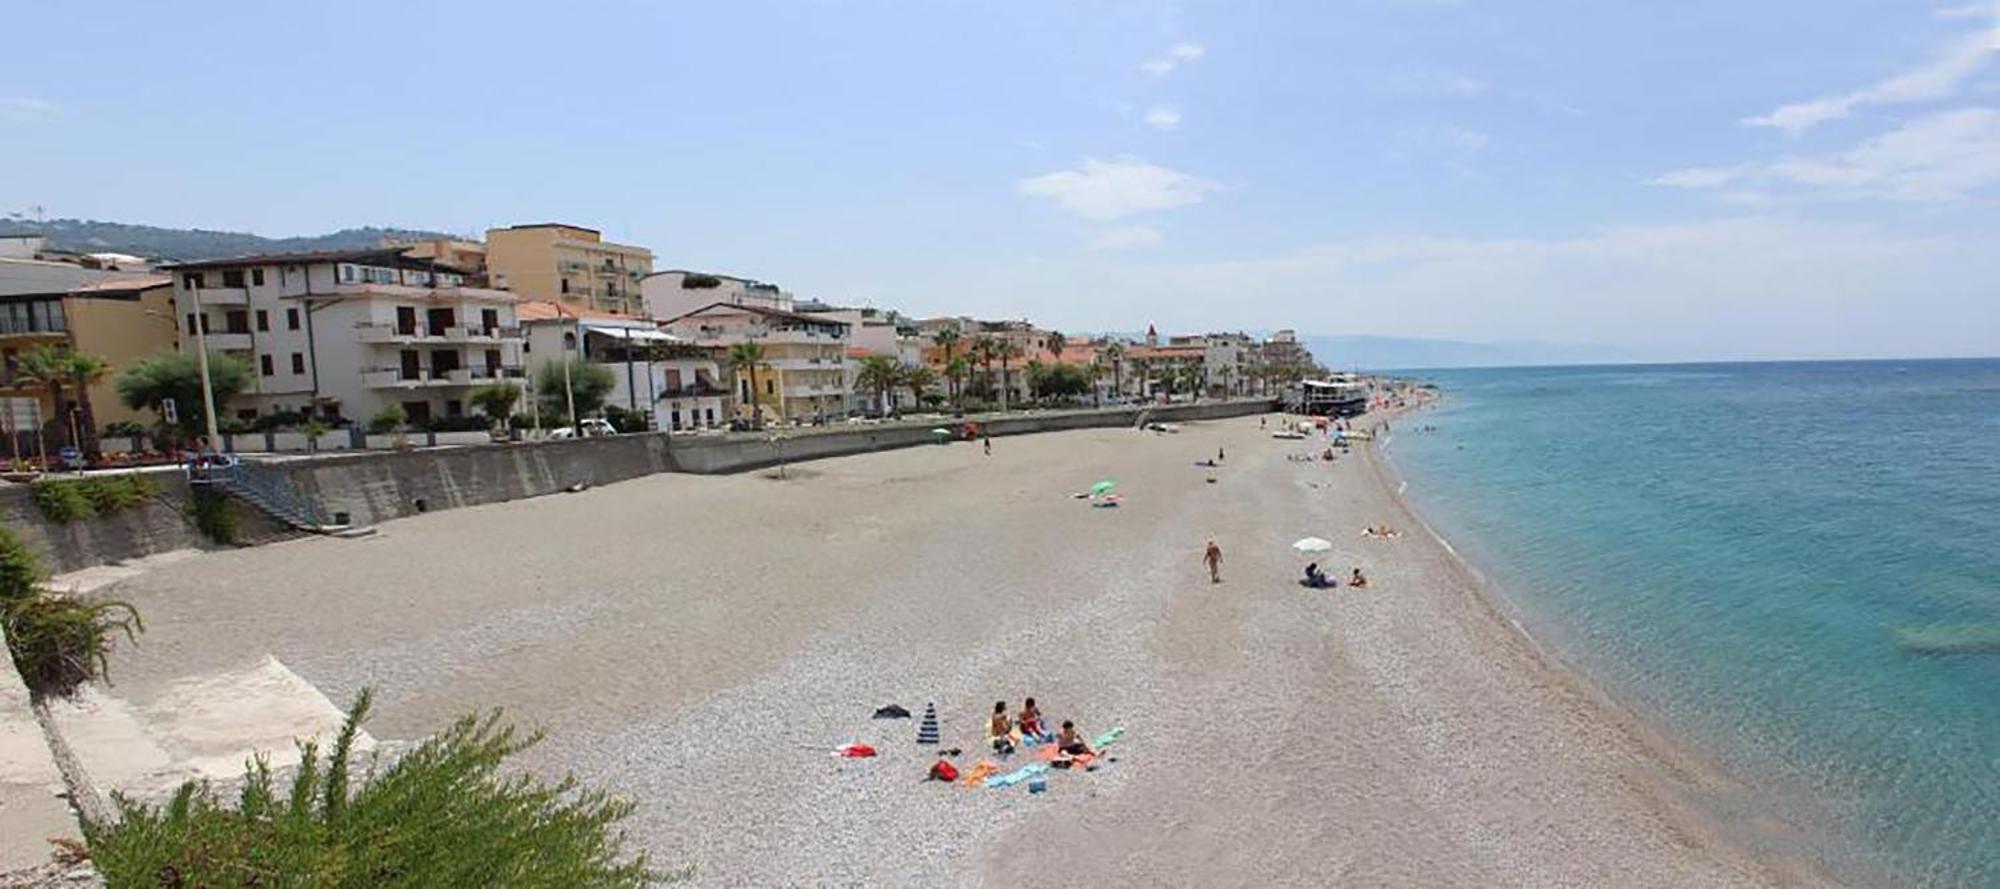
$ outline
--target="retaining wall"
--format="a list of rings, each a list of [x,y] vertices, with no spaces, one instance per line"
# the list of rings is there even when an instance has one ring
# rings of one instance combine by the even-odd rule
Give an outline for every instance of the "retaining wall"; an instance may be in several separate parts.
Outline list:
[[[0,484],[0,521],[39,556],[46,572],[61,573],[181,548],[210,548],[214,546],[169,502],[185,509],[190,497],[184,476],[178,472],[156,472],[148,474],[159,485],[160,497],[108,516],[91,517],[60,524],[48,521],[33,501],[33,486],[26,484]]]

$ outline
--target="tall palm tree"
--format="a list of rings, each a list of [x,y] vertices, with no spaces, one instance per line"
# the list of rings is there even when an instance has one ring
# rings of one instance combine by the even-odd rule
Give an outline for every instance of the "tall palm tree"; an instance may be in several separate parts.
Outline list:
[[[1091,382],[1091,390],[1094,407],[1102,407],[1101,390],[1100,382],[1105,369],[1105,362],[1101,353],[1093,357],[1087,368]]]
[[[962,407],[964,384],[966,377],[970,374],[971,362],[964,356],[957,356],[949,360],[945,367],[944,373],[948,381],[954,405]]]
[[[100,438],[95,423],[94,409],[90,396],[90,386],[101,380],[109,370],[109,363],[97,356],[72,350],[66,352],[68,372],[77,395],[78,413],[78,428],[82,438],[79,447],[87,461],[95,462],[102,457]]]
[[[951,326],[938,331],[934,336],[934,341],[943,351],[943,364],[947,369],[947,382],[955,386],[955,382],[950,379],[949,367],[955,359],[954,350],[961,339],[961,334],[957,327]],[[956,391],[949,393],[956,399]]]
[[[1051,331],[1045,339],[1046,348],[1054,354],[1056,363],[1061,363],[1061,357],[1068,343],[1067,337],[1059,331]]]
[[[765,360],[765,349],[763,345],[754,341],[745,341],[731,346],[728,353],[728,362],[733,371],[739,374],[748,373],[749,393],[748,403],[752,413],[752,422],[754,427],[761,430],[763,426],[763,418],[759,404],[759,394],[757,372],[758,368]]]
[[[911,391],[914,404],[922,406],[926,392],[937,385],[938,375],[935,370],[926,365],[918,364],[902,368],[899,377],[899,382]]]
[[[995,350],[1001,369],[1001,393],[1000,408],[1004,413],[1008,408],[1008,397],[1010,388],[1010,381],[1008,370],[1010,359],[1020,357],[1022,352],[1019,346],[1010,340],[1000,340]]]
[[[62,420],[64,386],[71,378],[67,349],[48,345],[41,345],[25,353],[18,362],[14,375],[16,384],[23,387],[46,386],[52,403],[50,415],[44,424],[53,426],[56,447],[61,448],[66,442],[66,425]]]
[[[992,337],[983,334],[974,338],[970,347],[970,352],[974,361],[978,362],[982,367],[987,386],[990,392],[992,379],[992,366],[997,353],[999,342]]]
[[[1113,340],[1104,349],[1102,354],[1110,361],[1114,387],[1114,396],[1122,398],[1122,377],[1125,348],[1123,343]]]

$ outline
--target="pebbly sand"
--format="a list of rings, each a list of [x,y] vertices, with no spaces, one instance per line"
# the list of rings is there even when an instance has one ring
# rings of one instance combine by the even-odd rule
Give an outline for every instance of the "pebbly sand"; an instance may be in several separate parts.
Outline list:
[[[1178,435],[1096,429],[995,440],[991,458],[965,443],[797,464],[787,479],[661,475],[569,495],[399,519],[363,540],[312,539],[187,559],[122,583],[117,591],[146,615],[148,634],[113,657],[111,693],[141,706],[184,679],[275,656],[340,705],[365,684],[377,688],[376,738],[414,739],[475,708],[497,706],[548,733],[527,764],[614,789],[639,801],[629,838],[663,866],[693,866],[697,885],[1735,885],[1797,880],[1737,852],[1690,806],[1718,780],[1679,758],[1546,659],[1488,605],[1475,577],[1404,509],[1379,458],[1359,448],[1333,465],[1285,460],[1321,445],[1271,439],[1248,418],[1185,424]],[[1091,774],[1052,774],[1048,793],[964,789],[920,781],[935,753],[915,745],[916,720],[870,720],[877,705],[940,706],[946,746],[978,757],[983,714],[1028,695],[1089,733],[1125,726],[1116,761]],[[1373,582],[1367,590],[1305,591],[1291,541],[1312,534],[1336,545],[1321,564],[1343,581],[1358,564]],[[1125,505],[1095,510],[1069,495],[1115,477]],[[1210,535],[1224,548],[1223,584],[1209,584],[1200,556]],[[877,744],[883,757],[846,762],[828,752],[848,740]],[[1379,523],[1405,532],[1389,541],[1358,536]],[[1217,470],[1192,465],[1222,445],[1229,457]]]

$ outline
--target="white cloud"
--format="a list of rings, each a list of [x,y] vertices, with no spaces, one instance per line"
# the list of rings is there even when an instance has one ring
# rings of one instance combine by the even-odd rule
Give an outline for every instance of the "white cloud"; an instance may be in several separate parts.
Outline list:
[[[1178,127],[1182,119],[1181,111],[1167,106],[1157,106],[1148,111],[1144,119],[1147,124],[1161,130],[1172,130]]]
[[[1163,233],[1155,227],[1139,225],[1122,227],[1104,230],[1094,237],[1088,246],[1095,250],[1135,250],[1155,247],[1163,241]]]
[[[13,96],[0,96],[0,119],[19,121],[26,121],[46,118],[55,115],[58,109],[53,103],[29,97]]]
[[[1719,188],[1728,185],[1780,185],[1838,197],[1863,197],[1913,201],[1953,201],[2000,187],[2000,111],[1988,108],[1966,108],[1925,115],[1838,153],[1807,156],[1791,156],[1768,163],[1725,168],[1692,168],[1670,172],[1650,180],[1648,184],[1697,189]]]
[[[1169,48],[1162,57],[1146,61],[1138,66],[1140,70],[1155,77],[1163,77],[1175,70],[1180,65],[1200,59],[1205,55],[1205,48],[1198,44],[1188,43],[1179,43]]]
[[[1017,188],[1024,194],[1053,201],[1065,209],[1089,220],[1106,221],[1198,203],[1208,194],[1220,188],[1215,183],[1134,157],[1122,156],[1109,161],[1086,157],[1075,170],[1063,170],[1018,181]]]
[[[1743,119],[1745,125],[1775,127],[1795,136],[1819,124],[1849,116],[1855,108],[1868,105],[1910,104],[1947,98],[1954,94],[1959,84],[1987,64],[1996,53],[1994,34],[1981,31],[1970,34],[1951,44],[1936,58],[1866,88],[1850,93],[1781,106],[1769,114]]]

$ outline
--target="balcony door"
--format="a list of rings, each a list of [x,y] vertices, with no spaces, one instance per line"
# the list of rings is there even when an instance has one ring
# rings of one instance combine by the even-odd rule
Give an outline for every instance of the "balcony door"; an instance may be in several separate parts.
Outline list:
[[[416,335],[416,311],[414,307],[400,306],[396,308],[396,330],[398,335],[411,336]]]
[[[420,378],[421,371],[420,366],[420,353],[416,350],[401,350],[400,355],[399,380],[416,380]]]
[[[447,328],[454,326],[454,312],[448,308],[434,308],[427,310],[426,316],[430,336],[443,336]]]
[[[431,354],[431,360],[432,378],[439,379],[446,377],[448,373],[460,369],[460,355],[454,350],[434,350]]]

